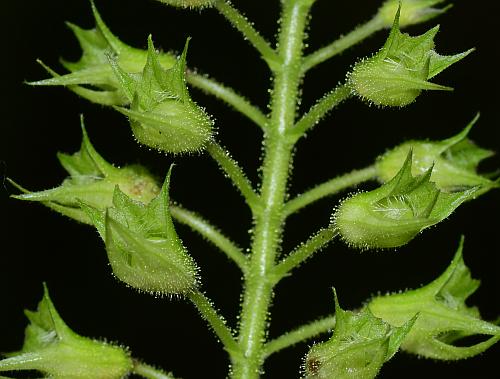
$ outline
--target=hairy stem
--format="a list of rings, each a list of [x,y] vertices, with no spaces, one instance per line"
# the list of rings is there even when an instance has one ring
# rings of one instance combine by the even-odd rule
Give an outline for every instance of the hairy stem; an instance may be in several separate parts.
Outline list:
[[[285,215],[288,216],[309,205],[312,203],[325,197],[333,195],[343,190],[360,184],[366,181],[375,179],[377,174],[376,166],[369,166],[363,169],[357,170],[334,178],[316,186],[302,194],[299,195],[285,204],[284,211]]]
[[[244,273],[247,267],[247,258],[239,247],[233,242],[219,231],[216,227],[196,213],[185,209],[179,206],[171,205],[169,208],[171,214],[174,220],[180,223],[185,224],[205,238],[216,246],[239,266]]]
[[[359,26],[349,33],[343,36],[324,47],[319,49],[308,56],[304,57],[301,70],[303,74],[317,65],[339,54],[349,48],[359,43],[368,37],[385,27],[384,23],[377,15],[367,22]]]
[[[196,306],[202,317],[206,320],[222,343],[225,349],[230,355],[237,354],[240,349],[235,340],[230,329],[227,326],[225,321],[217,312],[210,301],[208,300],[204,294],[199,291],[193,291],[187,295],[189,299]]]
[[[226,86],[207,76],[199,74],[189,70],[186,77],[188,83],[193,87],[197,88],[208,94],[212,95],[228,104],[255,123],[264,130],[265,130],[268,121],[267,118],[260,109],[253,105],[245,98],[237,93],[231,88]]]
[[[290,271],[297,267],[315,253],[327,245],[339,233],[332,227],[321,230],[311,237],[304,243],[298,247],[291,253],[282,260],[282,262],[275,267],[275,275],[277,281],[289,274]]]
[[[281,29],[279,39],[279,52],[281,63],[276,69],[271,102],[271,118],[264,142],[264,160],[262,170],[261,198],[263,206],[254,216],[255,226],[253,232],[252,252],[245,281],[239,336],[239,344],[243,353],[241,357],[233,360],[232,379],[255,379],[260,376],[263,360],[263,348],[268,322],[268,313],[273,291],[273,272],[282,234],[283,211],[293,145],[289,143],[286,132],[295,123],[295,110],[297,105],[300,68],[305,28],[311,1],[289,0],[283,2]]]
[[[163,371],[154,367],[138,361],[135,361],[134,364],[133,373],[139,375],[144,378],[149,379],[175,379],[173,375],[169,373],[166,373]]]
[[[259,197],[255,192],[249,180],[239,165],[230,155],[226,150],[216,143],[215,142],[209,144],[206,149],[212,158],[217,162],[220,167],[241,193],[252,210],[258,208],[261,203]]]
[[[268,63],[276,60],[276,52],[269,44],[259,33],[248,20],[245,16],[244,16],[235,8],[232,5],[228,0],[216,0],[214,6],[238,31],[240,31],[243,35],[255,48]]]
[[[286,333],[279,337],[269,342],[265,345],[265,357],[269,356],[274,353],[296,344],[330,331],[335,327],[335,316],[329,316],[322,319],[317,320],[305,325],[301,326],[296,329]]]
[[[304,135],[309,130],[315,126],[322,118],[326,116],[328,112],[345,100],[351,97],[351,89],[346,85],[341,85],[333,90],[318,101],[297,123],[294,128],[289,132],[297,139]]]

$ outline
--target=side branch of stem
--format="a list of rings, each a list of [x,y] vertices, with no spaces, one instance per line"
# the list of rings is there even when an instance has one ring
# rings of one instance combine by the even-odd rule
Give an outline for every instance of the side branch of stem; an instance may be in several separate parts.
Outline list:
[[[332,226],[321,230],[311,237],[304,243],[298,247],[281,261],[275,268],[274,273],[277,281],[289,274],[291,270],[297,267],[310,257],[328,244],[338,233],[336,229]]]
[[[260,198],[255,192],[250,182],[242,169],[234,159],[230,156],[229,152],[216,143],[214,142],[207,146],[206,150],[217,163],[241,193],[245,199],[250,208],[254,210],[260,206]]]
[[[216,0],[214,4],[215,8],[239,31],[241,32],[245,39],[247,39],[268,63],[276,61],[277,57],[276,52],[259,33],[248,20],[245,16],[240,13],[228,0]]]
[[[193,87],[197,88],[206,93],[212,95],[228,104],[252,121],[261,128],[265,130],[268,121],[267,118],[260,109],[253,105],[245,98],[237,93],[231,88],[220,83],[213,79],[208,77],[209,76],[199,74],[189,70],[186,77],[188,83]]]
[[[368,37],[385,27],[385,23],[377,16],[374,16],[371,20],[359,26],[349,33],[343,36],[324,47],[319,49],[308,56],[304,57],[301,70],[303,74],[312,68],[325,61],[341,53],[351,47],[359,43]]]
[[[359,170],[355,170],[351,172],[331,179],[318,185],[311,189],[299,195],[286,203],[284,209],[285,216],[288,216],[309,205],[325,197],[333,195],[343,190],[360,184],[367,181],[375,179],[377,175],[377,171],[375,166],[369,166]]]
[[[226,324],[225,320],[220,316],[212,304],[202,292],[198,291],[194,291],[187,295],[190,301],[196,306],[202,317],[206,320],[222,343],[226,351],[231,355],[238,355],[239,347],[235,340],[231,331]]]
[[[297,328],[297,329],[290,331],[275,339],[268,342],[265,346],[265,356],[267,357],[274,353],[317,336],[330,331],[335,327],[335,316],[328,316]]]
[[[160,369],[158,369],[150,365],[143,363],[139,361],[134,361],[133,373],[147,379],[175,379],[173,375],[169,373],[167,373]]]
[[[341,85],[333,90],[318,101],[296,124],[290,132],[296,140],[303,136],[307,131],[311,129],[334,108],[352,95],[351,90],[347,85]]]
[[[205,238],[216,246],[239,266],[244,273],[247,268],[247,258],[239,247],[233,242],[219,231],[216,227],[199,215],[193,212],[176,205],[171,205],[169,209],[174,220],[180,223],[185,224]]]

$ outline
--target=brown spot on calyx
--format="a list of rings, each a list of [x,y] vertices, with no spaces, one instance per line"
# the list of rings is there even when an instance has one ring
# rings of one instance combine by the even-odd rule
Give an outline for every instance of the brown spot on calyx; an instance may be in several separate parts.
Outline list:
[[[313,375],[317,374],[321,365],[321,362],[316,358],[312,357],[307,359],[306,364],[308,373],[313,374]]]

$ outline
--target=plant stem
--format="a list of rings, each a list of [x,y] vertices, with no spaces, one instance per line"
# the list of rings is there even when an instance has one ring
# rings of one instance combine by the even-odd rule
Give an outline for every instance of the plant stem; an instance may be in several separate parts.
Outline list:
[[[330,331],[335,327],[335,316],[329,316],[322,319],[317,320],[286,333],[279,337],[269,342],[265,345],[265,356],[267,357],[276,352],[298,343]]]
[[[263,361],[263,348],[268,322],[268,310],[271,302],[273,290],[273,272],[282,234],[283,216],[282,208],[284,204],[293,146],[288,140],[286,132],[295,123],[295,112],[297,104],[301,60],[305,28],[311,1],[288,0],[283,2],[281,29],[279,39],[279,53],[282,63],[276,70],[271,102],[271,118],[264,142],[264,160],[262,170],[261,202],[264,206],[254,216],[255,225],[253,233],[252,253],[245,280],[239,337],[239,343],[242,349],[242,356],[233,360],[233,369],[231,375],[232,379],[254,379],[259,377]]]
[[[215,8],[239,31],[243,34],[243,35],[255,48],[268,63],[276,60],[277,56],[276,52],[262,36],[255,29],[245,16],[244,16],[235,8],[232,5],[228,0],[217,0],[214,4]]]
[[[185,209],[179,206],[171,205],[169,208],[171,214],[174,220],[188,226],[211,242],[216,246],[239,266],[244,273],[247,267],[247,258],[238,246],[228,238],[225,236],[215,227],[209,222],[199,215],[194,212]]]
[[[225,350],[232,356],[234,354],[236,355],[240,349],[235,340],[230,329],[227,326],[224,319],[219,315],[211,303],[201,291],[193,291],[187,295],[188,297],[198,310],[203,318],[207,321],[224,346]]]
[[[147,379],[175,379],[174,376],[159,369],[157,369],[149,365],[142,363],[136,360],[134,363],[133,373],[141,376]]]
[[[337,193],[347,188],[358,185],[366,181],[375,179],[377,173],[376,166],[368,166],[368,167],[345,174],[334,178],[328,181],[318,185],[302,194],[299,195],[285,204],[284,210],[284,214],[288,216],[316,201],[320,199]]]
[[[230,155],[226,150],[216,143],[214,142],[207,145],[206,150],[217,163],[241,193],[244,197],[247,203],[252,210],[258,208],[261,202],[258,195],[255,192],[249,180],[239,165]]]
[[[245,98],[237,93],[231,88],[226,86],[207,76],[196,73],[192,71],[188,71],[186,78],[188,83],[193,87],[197,88],[222,100],[244,115],[264,130],[265,130],[268,121],[266,116],[257,107],[253,105]]]
[[[346,85],[341,85],[327,94],[316,103],[297,123],[294,128],[290,131],[293,136],[298,139],[305,134],[308,130],[312,128],[331,110],[352,95],[350,88]]]
[[[338,231],[332,227],[321,230],[311,237],[304,243],[298,247],[291,253],[287,256],[276,266],[274,271],[277,281],[289,274],[291,270],[297,267],[307,259],[311,257],[314,253],[318,251],[328,244],[334,237],[338,235]]]
[[[323,62],[342,52],[365,39],[366,38],[385,27],[384,23],[379,16],[374,16],[371,20],[359,26],[352,31],[326,46],[317,50],[309,55],[304,57],[301,70],[303,74],[310,69]]]

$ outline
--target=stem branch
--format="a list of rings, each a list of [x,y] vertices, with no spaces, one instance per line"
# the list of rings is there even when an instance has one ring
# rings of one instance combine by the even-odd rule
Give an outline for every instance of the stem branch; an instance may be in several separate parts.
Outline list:
[[[357,170],[334,178],[328,181],[318,185],[304,193],[299,195],[285,204],[284,213],[288,216],[316,201],[320,199],[337,193],[347,188],[358,185],[366,181],[374,179],[377,174],[376,166],[369,166],[363,169]]]
[[[202,316],[210,325],[224,346],[225,350],[231,355],[236,354],[240,349],[233,336],[231,331],[227,326],[225,321],[217,312],[211,303],[201,291],[195,291],[188,294],[188,297],[198,310]]]
[[[267,62],[274,62],[277,58],[276,52],[269,44],[259,33],[248,20],[245,16],[244,16],[235,8],[232,5],[228,0],[217,0],[214,4],[215,8],[239,31],[243,34],[244,38],[248,40]]]
[[[317,320],[286,333],[279,337],[269,342],[265,345],[265,356],[267,357],[274,353],[286,348],[324,333],[328,332],[334,328],[335,324],[335,316],[329,316],[322,319]]]
[[[166,373],[163,371],[147,364],[138,361],[134,361],[133,373],[141,376],[147,379],[174,379],[173,375],[169,373]]]
[[[297,139],[304,135],[308,130],[312,128],[330,111],[351,96],[351,89],[346,85],[341,85],[333,90],[318,101],[297,123],[290,133]]]
[[[207,146],[206,150],[210,155],[218,164],[220,167],[226,174],[241,193],[252,210],[254,210],[258,208],[261,202],[259,197],[255,192],[249,180],[239,165],[230,155],[226,150],[216,143],[214,142]]]
[[[304,243],[298,247],[291,253],[282,260],[282,262],[277,265],[274,272],[276,276],[277,281],[289,274],[290,271],[297,267],[315,253],[327,245],[334,237],[338,235],[338,231],[332,227],[328,227],[330,228],[322,229]]]
[[[304,57],[301,70],[303,74],[312,68],[353,46],[385,27],[384,23],[378,16],[374,16],[371,20],[359,26],[352,31],[326,46],[317,50],[309,55]]]
[[[264,130],[265,130],[268,121],[266,116],[255,106],[250,103],[247,99],[235,92],[232,88],[228,87],[205,75],[201,75],[192,71],[188,71],[186,78],[188,83],[193,87],[197,88],[220,99],[228,104],[259,126]]]
[[[247,267],[247,258],[238,246],[228,238],[222,234],[219,230],[206,220],[199,215],[191,211],[185,209],[179,206],[171,205],[169,209],[174,220],[188,226],[211,242],[216,246],[231,259],[245,272]]]

